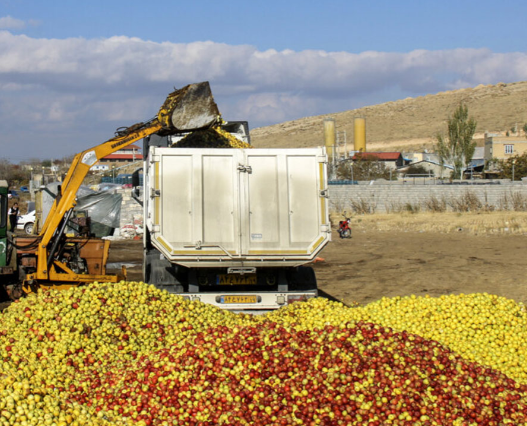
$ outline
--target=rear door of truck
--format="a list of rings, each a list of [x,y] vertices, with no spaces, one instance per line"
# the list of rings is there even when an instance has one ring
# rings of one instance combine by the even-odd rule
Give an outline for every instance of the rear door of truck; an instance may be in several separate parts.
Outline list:
[[[325,200],[320,197],[325,183],[319,172],[323,157],[318,149],[301,149],[261,150],[245,150],[243,160],[249,171],[240,173],[242,200],[240,204],[243,210],[240,227],[242,231],[241,247],[244,254],[249,256],[306,254],[311,244],[316,241],[321,233],[321,223],[325,223]]]
[[[151,198],[148,219],[156,245],[170,260],[185,264],[210,259],[234,260],[238,258],[263,260],[267,258],[298,257],[301,263],[319,245],[327,243],[329,224],[326,199],[324,193],[326,187],[325,152],[321,149],[236,149],[158,148],[153,152],[154,163],[149,182]]]

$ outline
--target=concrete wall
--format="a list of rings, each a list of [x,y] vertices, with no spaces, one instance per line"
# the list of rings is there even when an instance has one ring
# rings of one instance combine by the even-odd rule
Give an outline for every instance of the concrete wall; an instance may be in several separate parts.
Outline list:
[[[358,185],[329,185],[330,211],[340,212],[344,211],[353,212],[353,205],[361,204],[372,208],[374,212],[381,213],[406,210],[408,205],[426,210],[426,203],[434,197],[439,201],[458,199],[468,193],[477,197],[482,206],[488,206],[495,209],[511,208],[514,199],[527,203],[527,183],[512,183],[508,181],[500,181],[500,184],[470,184],[440,185],[433,182],[416,179],[416,181],[398,182],[386,182],[381,183],[377,181],[372,184],[368,182],[362,182]],[[123,230],[134,225],[143,225],[143,208],[131,196],[131,189],[120,189],[116,190],[123,195],[121,210],[121,229]]]
[[[123,198],[121,208],[121,212],[120,223],[121,229],[128,226],[138,225],[142,226],[143,222],[143,207],[133,199],[131,195],[132,191],[131,189],[118,189],[117,192],[122,194]]]
[[[427,182],[422,180],[420,184],[410,181],[405,183],[384,181],[380,183],[377,181],[372,184],[365,182],[358,185],[329,185],[330,210],[337,212],[347,211],[356,212],[359,205],[370,208],[371,212],[383,213],[388,212],[408,210],[416,207],[427,211],[427,204],[433,199],[446,202],[447,210],[453,210],[452,206],[456,200],[477,197],[482,206],[495,209],[512,209],[513,204],[519,202],[527,209],[527,184],[517,183],[513,184],[509,181],[502,181],[498,184],[458,184],[448,185],[434,184],[432,180]]]

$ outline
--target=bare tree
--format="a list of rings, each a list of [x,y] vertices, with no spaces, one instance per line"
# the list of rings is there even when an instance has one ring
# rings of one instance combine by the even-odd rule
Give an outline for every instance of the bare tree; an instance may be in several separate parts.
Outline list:
[[[14,165],[9,162],[9,160],[5,159],[0,159],[0,179],[8,181],[8,184],[11,185],[12,175]]]
[[[437,141],[436,150],[442,167],[447,164],[454,167],[452,174],[453,179],[461,178],[463,171],[471,161],[475,151],[476,144],[473,140],[473,136],[475,132],[477,123],[473,118],[468,116],[468,109],[465,105],[460,104],[455,111],[452,117],[448,119],[447,138],[440,134],[437,135]]]
[[[29,179],[29,172],[21,166],[17,164],[12,164],[9,160],[5,159],[0,159],[0,179],[7,181],[9,187],[21,185],[20,184],[25,181]]]

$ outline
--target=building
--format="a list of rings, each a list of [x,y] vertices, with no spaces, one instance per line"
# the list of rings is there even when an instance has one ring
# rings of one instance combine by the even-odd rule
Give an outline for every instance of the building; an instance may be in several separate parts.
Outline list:
[[[394,170],[404,166],[406,162],[400,152],[355,152],[351,158],[354,162],[362,160],[368,160],[379,161],[386,165],[387,169],[392,169]]]
[[[143,155],[139,152],[140,148],[136,145],[129,145],[119,150],[114,153],[100,159],[92,168],[92,170],[98,170],[102,171],[116,169],[120,167],[124,166],[128,164],[143,160]]]
[[[412,177],[432,177],[437,177],[441,178],[445,177],[449,177],[454,168],[454,167],[450,165],[444,164],[443,165],[436,161],[430,160],[426,160],[417,161],[403,167],[397,169],[397,172],[405,176]],[[422,169],[424,172],[414,175],[411,172],[413,167]]]
[[[423,161],[427,161],[437,163],[439,163],[439,157],[436,153],[432,153],[428,152],[426,150],[422,152],[407,152],[403,153],[403,155],[404,159],[410,162],[410,164]]]
[[[472,159],[463,172],[463,177],[467,179],[478,178],[482,178],[485,166],[485,160],[484,156],[485,148],[483,147],[476,147],[473,155]]]
[[[492,159],[505,160],[513,156],[521,155],[527,152],[527,138],[519,136],[503,136],[495,134],[485,133],[484,160],[488,161]]]

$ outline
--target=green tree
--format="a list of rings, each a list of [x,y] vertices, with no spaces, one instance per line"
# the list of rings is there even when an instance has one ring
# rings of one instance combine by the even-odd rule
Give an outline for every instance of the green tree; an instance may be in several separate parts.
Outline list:
[[[523,130],[525,135],[527,136],[527,122],[525,125],[524,123]]]
[[[355,161],[346,161],[341,163],[337,168],[337,179],[348,180],[363,181],[368,180],[383,179],[390,180],[390,170],[385,164],[377,159],[377,157],[366,154],[356,154]],[[392,172],[392,179],[396,179],[396,173]]]
[[[476,144],[473,140],[473,136],[475,132],[477,123],[473,118],[468,116],[468,108],[461,103],[457,108],[452,116],[448,118],[447,133],[446,137],[441,134],[437,134],[437,142],[436,149],[441,165],[447,164],[453,166],[452,178],[456,179],[461,178],[463,171],[471,161],[475,150]]]
[[[426,167],[420,164],[417,165],[413,164],[404,172],[404,176],[411,175],[429,175],[433,176],[434,174],[435,173],[429,171]]]
[[[506,160],[502,160],[498,161],[498,167],[501,171],[500,177],[507,179],[513,179],[513,169],[514,171],[514,180],[521,180],[521,178],[527,176],[527,152],[520,155],[515,155],[510,157]]]

